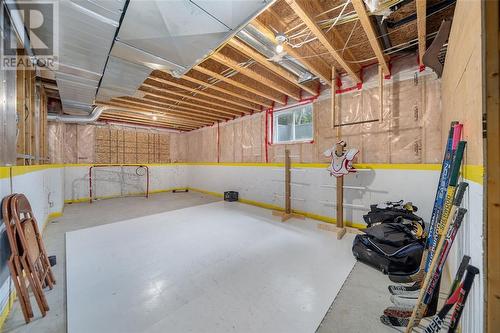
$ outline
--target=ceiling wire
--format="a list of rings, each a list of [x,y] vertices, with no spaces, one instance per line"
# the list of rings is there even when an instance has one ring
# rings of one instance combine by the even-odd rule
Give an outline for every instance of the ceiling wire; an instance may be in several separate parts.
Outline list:
[[[359,43],[344,48],[340,50],[335,50],[338,52],[343,52],[347,49],[351,49],[358,46],[365,45],[365,44],[370,42],[395,33],[396,32],[406,28],[407,26],[402,25],[404,26],[402,26],[391,31],[387,33],[374,38],[367,38],[363,41]],[[328,52],[325,52],[314,55],[294,58],[298,60],[303,59],[313,58],[319,56],[331,54]],[[437,11],[430,14],[426,15],[426,19],[448,8],[454,4],[451,4],[447,6],[442,8]],[[291,47],[295,48],[292,44]]]

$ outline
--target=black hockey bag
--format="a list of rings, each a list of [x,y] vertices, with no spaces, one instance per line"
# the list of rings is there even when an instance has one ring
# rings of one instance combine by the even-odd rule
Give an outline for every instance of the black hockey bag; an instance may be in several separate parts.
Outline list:
[[[363,215],[363,218],[366,223],[368,227],[370,227],[376,224],[383,223],[399,222],[408,221],[419,222],[424,228],[424,224],[422,218],[415,214],[419,209],[410,202],[403,204],[403,200],[396,202],[387,202],[380,204],[376,204],[370,205],[370,211],[365,215]]]
[[[366,233],[355,237],[352,250],[354,255],[358,260],[371,266],[381,271],[385,274],[413,274],[419,270],[424,248],[424,239],[416,237],[413,231],[402,223],[382,223],[365,230]]]

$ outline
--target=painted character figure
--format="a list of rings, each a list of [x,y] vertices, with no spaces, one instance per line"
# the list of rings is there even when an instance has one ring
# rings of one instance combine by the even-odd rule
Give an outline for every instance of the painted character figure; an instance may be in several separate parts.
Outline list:
[[[330,173],[331,176],[340,177],[346,175],[351,172],[356,172],[356,169],[352,165],[352,161],[358,153],[359,149],[353,148],[346,150],[345,148],[347,144],[343,141],[339,141],[336,146],[329,149],[324,152],[324,155],[328,157],[332,156],[332,161],[330,165],[327,169]]]

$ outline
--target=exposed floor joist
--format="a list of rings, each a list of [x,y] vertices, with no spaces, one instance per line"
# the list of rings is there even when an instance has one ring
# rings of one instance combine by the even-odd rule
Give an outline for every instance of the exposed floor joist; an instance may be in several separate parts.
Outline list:
[[[167,96],[161,95],[163,96],[155,96],[151,95],[149,96],[154,97],[152,100],[160,104],[171,106],[179,105],[184,107],[188,106],[197,110],[205,110],[215,115],[227,116],[232,117],[237,116],[241,116],[243,113],[236,111],[229,111],[220,109],[216,109],[187,101]],[[151,98],[143,98],[142,100],[146,102],[149,100],[151,101]],[[162,101],[155,100],[154,98],[162,100]]]
[[[156,120],[138,114],[134,114],[130,115],[130,114],[125,115],[119,112],[106,112],[102,117],[112,117],[116,119],[131,119],[152,122],[150,123],[154,123],[172,126],[181,126],[185,128],[197,128],[206,124],[198,124],[180,123],[176,121],[169,119],[161,119],[164,117],[158,116]]]
[[[300,92],[295,92],[290,90],[283,86],[278,82],[272,80],[258,73],[247,67],[242,66],[232,59],[224,55],[219,53],[215,53],[210,58],[238,72],[267,86],[272,89],[291,97],[296,100],[300,100]]]
[[[186,127],[195,128],[202,126],[208,125],[207,123],[201,122],[192,122],[180,121],[177,119],[166,118],[160,115],[156,117],[156,120],[148,116],[134,111],[123,112],[123,110],[119,110],[117,111],[105,111],[102,116],[104,117],[107,116],[111,117],[127,119],[127,118],[131,119],[135,119],[145,121],[157,122],[177,126],[182,126]]]
[[[305,9],[302,4],[295,0],[286,0],[287,4],[292,8],[297,15],[305,24],[311,32],[333,57],[339,64],[347,73],[351,77],[357,82],[361,82],[362,81],[359,75],[354,67],[346,62],[342,56],[337,52],[315,20]]]
[[[163,97],[165,93],[178,96],[182,98],[200,102],[211,105],[230,110],[232,110],[236,113],[237,112],[248,114],[252,112],[252,109],[244,108],[237,106],[233,106],[225,104],[202,98],[199,98],[192,95],[182,93],[175,91],[169,90],[165,90],[158,87],[150,84],[145,83],[138,89],[141,91],[149,95],[159,97]],[[152,89],[155,92],[151,92]]]
[[[145,100],[129,97],[120,98],[114,99],[110,102],[133,104],[136,104],[136,106],[148,107],[155,108],[159,110],[168,111],[174,111],[179,114],[184,114],[194,120],[198,119],[203,119],[212,121],[217,120],[224,120],[231,119],[235,116],[229,116],[225,115],[215,114],[212,112],[185,107],[179,105],[163,103],[152,100]]]
[[[237,39],[231,39],[228,43],[231,47],[254,60],[258,63],[274,73],[280,76],[284,79],[293,84],[299,88],[304,90],[313,95],[317,94],[317,91],[304,84],[298,83],[298,78],[293,74],[289,72],[281,66],[275,64],[243,42]]]
[[[390,75],[390,70],[386,58],[384,54],[380,43],[372,23],[367,13],[363,0],[352,0],[352,4],[359,18],[361,24],[367,36],[368,40],[379,63],[382,67],[383,71],[385,75]]]
[[[210,76],[216,79],[227,83],[235,87],[249,92],[254,94],[268,99],[282,105],[285,105],[285,98],[281,99],[274,96],[268,93],[259,90],[242,83],[235,79],[224,76],[209,69],[201,66],[196,66],[198,67],[193,68],[194,70]]]
[[[312,59],[306,58],[302,58],[302,55],[295,49],[286,44],[283,44],[284,50],[286,53],[295,58],[300,60],[301,62],[307,69],[309,71],[319,78],[326,84],[330,85],[330,79],[329,72],[325,72],[318,68],[316,63],[317,59],[313,58]],[[274,43],[274,33],[257,19],[252,22],[252,25],[270,40]]]
[[[151,120],[146,120],[136,119],[125,117],[120,117],[113,115],[108,115],[104,114],[100,117],[100,121],[115,123],[119,124],[122,123],[130,125],[136,125],[154,127],[159,127],[169,129],[185,131],[191,131],[200,127],[189,127],[185,126],[159,122]]]
[[[208,92],[198,89],[193,88],[186,85],[181,84],[153,76],[148,78],[151,80],[168,85],[182,89],[186,91],[191,92],[211,98],[219,100],[225,102],[240,105],[235,102],[227,98],[212,94]],[[199,82],[203,82],[206,87],[216,90],[214,86],[207,82],[204,82],[187,76],[183,76],[183,79],[193,82],[194,79]],[[235,93],[239,98],[244,99],[241,95]],[[272,104],[265,104],[270,106]],[[251,101],[253,100],[249,99]],[[255,103],[257,102],[253,101]]]
[[[118,108],[123,108],[132,110],[140,112],[148,112],[152,115],[153,114],[162,113],[177,117],[182,120],[190,120],[201,122],[211,123],[215,121],[219,120],[219,117],[215,118],[210,118],[206,117],[202,114],[196,114],[191,112],[181,111],[173,109],[169,109],[156,106],[149,106],[142,103],[138,103],[131,101],[126,102],[122,101],[112,101],[102,104],[106,105],[115,106]]]
[[[419,63],[422,67],[423,63],[423,57],[425,53],[426,49],[426,4],[427,6],[426,0],[420,0],[416,2],[417,23],[418,37],[418,43]]]

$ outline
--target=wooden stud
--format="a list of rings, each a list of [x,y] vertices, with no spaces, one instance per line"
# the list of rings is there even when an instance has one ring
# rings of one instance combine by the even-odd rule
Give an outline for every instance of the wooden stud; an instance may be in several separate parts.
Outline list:
[[[268,99],[282,105],[285,105],[284,99],[277,98],[269,93],[265,92],[259,90],[242,83],[236,80],[222,75],[211,70],[201,66],[196,66],[198,67],[192,68],[197,71],[210,76],[216,79],[227,83],[233,86],[238,88]]]
[[[300,100],[300,94],[289,89],[283,86],[278,82],[274,81],[263,76],[249,68],[240,66],[237,62],[230,58],[224,55],[219,53],[215,53],[210,58],[254,80],[267,86],[268,88],[273,89],[288,96],[289,96],[298,101]]]
[[[500,106],[500,82],[499,78],[500,62],[499,40],[500,36],[500,6],[498,1],[484,1],[484,23],[483,38],[485,57],[485,85],[486,92],[485,96],[486,128],[486,202],[486,243],[485,248],[487,269],[485,273],[486,295],[486,325],[485,332],[489,333],[500,332],[500,214],[500,116],[499,112]]]
[[[282,67],[273,63],[261,54],[237,39],[233,38],[227,43],[232,47],[243,54],[251,58],[264,67],[291,83],[309,93],[312,95],[316,95],[317,91],[304,84],[298,83],[298,78],[293,74],[289,72]]]
[[[346,72],[358,83],[362,81],[358,73],[356,73],[354,68],[344,60],[342,56],[335,49],[326,36],[323,31],[318,25],[315,20],[313,16],[306,12],[302,4],[301,4],[295,0],[285,0],[288,4],[305,24],[311,32],[333,57]]]
[[[229,103],[236,104],[233,100],[228,99],[227,97],[223,97],[216,95],[211,94],[206,92],[199,89],[195,89],[185,85],[160,78],[156,77],[151,77],[150,75],[149,79],[158,82],[185,90],[191,92],[201,95],[216,99],[221,101]],[[204,85],[211,89],[217,90],[214,85],[207,82],[197,80],[200,85]],[[186,76],[182,78],[191,81],[196,80],[192,78],[187,76]],[[247,98],[253,102],[255,103],[259,103],[253,99]],[[238,97],[243,99],[243,95],[236,94]],[[270,106],[272,105],[267,103],[265,104]]]
[[[379,65],[378,67],[378,71],[379,91],[379,99],[380,97],[379,106],[379,122],[383,122],[384,104],[384,86],[383,88],[384,82],[384,77],[383,70],[381,65]]]
[[[332,65],[331,74],[331,129],[335,129],[336,117],[336,88],[335,90],[336,84],[335,85],[336,78],[336,72],[334,67]]]
[[[390,72],[389,67],[387,61],[376,33],[371,20],[367,13],[363,0],[352,0],[352,4],[357,14],[361,24],[369,41],[374,53],[377,58],[379,63],[382,67],[385,74],[389,76]]]
[[[245,108],[237,106],[233,106],[225,104],[202,98],[199,98],[195,96],[178,92],[176,91],[162,89],[154,85],[143,83],[142,86],[151,89],[153,89],[157,92],[150,92],[149,90],[145,90],[140,88],[141,91],[145,92],[149,95],[157,97],[161,97],[165,96],[161,93],[166,93],[178,96],[183,98],[192,100],[212,105],[229,110],[231,110],[236,113],[237,112],[248,114],[251,113],[251,107]]]
[[[417,23],[419,54],[419,62],[420,66],[423,66],[423,57],[425,53],[426,49],[426,7],[427,5],[426,0],[417,0],[416,3]]]

